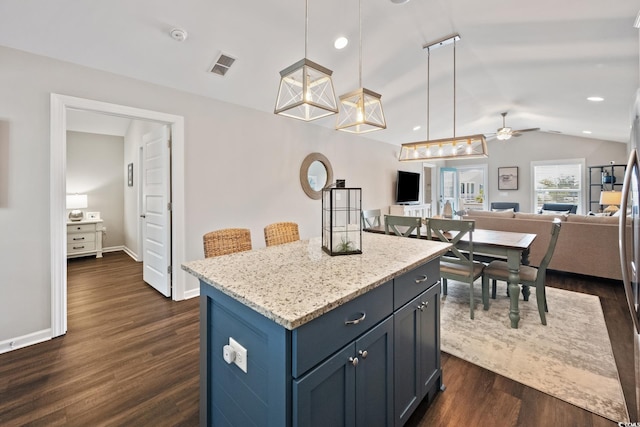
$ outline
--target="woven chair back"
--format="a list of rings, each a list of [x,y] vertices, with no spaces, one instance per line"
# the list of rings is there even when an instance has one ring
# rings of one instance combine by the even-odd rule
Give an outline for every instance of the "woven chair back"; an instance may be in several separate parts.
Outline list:
[[[204,250],[205,258],[219,256],[238,252],[247,251],[252,249],[250,230],[242,228],[229,228],[214,231],[207,233],[203,236]]]

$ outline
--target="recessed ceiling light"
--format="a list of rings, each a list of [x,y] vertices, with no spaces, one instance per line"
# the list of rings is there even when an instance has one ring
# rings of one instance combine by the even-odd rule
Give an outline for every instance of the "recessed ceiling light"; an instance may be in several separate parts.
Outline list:
[[[413,127],[413,131],[416,131],[421,129],[421,127],[422,126],[418,125]]]
[[[592,134],[592,131],[587,130],[583,130],[582,133],[585,134]]]
[[[339,50],[342,49],[348,45],[348,39],[345,37],[341,36],[336,39],[334,43],[334,47]]]
[[[600,102],[604,101],[604,98],[597,96],[591,96],[586,99],[593,102]]]

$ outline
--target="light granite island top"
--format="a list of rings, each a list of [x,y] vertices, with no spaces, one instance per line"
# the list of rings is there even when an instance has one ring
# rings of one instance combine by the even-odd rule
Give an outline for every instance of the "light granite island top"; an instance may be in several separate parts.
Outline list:
[[[291,243],[184,263],[182,268],[196,277],[287,329],[292,330],[344,304],[392,279],[445,253],[450,248],[449,244],[433,241],[375,234],[364,232],[362,238],[363,254],[338,256],[330,256],[322,250],[320,237]]]

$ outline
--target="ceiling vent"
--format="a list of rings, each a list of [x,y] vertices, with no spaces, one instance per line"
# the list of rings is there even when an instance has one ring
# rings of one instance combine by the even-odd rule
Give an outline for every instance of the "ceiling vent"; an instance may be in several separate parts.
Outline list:
[[[210,70],[211,73],[221,76],[225,76],[228,71],[233,64],[237,60],[226,53],[221,53]]]

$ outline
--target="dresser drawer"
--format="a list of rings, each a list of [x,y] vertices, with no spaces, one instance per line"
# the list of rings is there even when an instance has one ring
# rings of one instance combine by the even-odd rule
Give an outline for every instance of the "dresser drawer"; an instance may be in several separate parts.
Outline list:
[[[394,310],[396,310],[435,284],[440,278],[439,257],[394,279]]]
[[[67,239],[68,244],[74,243],[75,244],[80,243],[91,242],[95,242],[95,232],[91,233],[69,233]]]
[[[309,322],[294,330],[292,334],[292,376],[296,378],[366,331],[388,316],[392,314],[393,308],[392,300],[393,294],[393,282],[389,281],[375,289]]]
[[[96,224],[68,224],[67,227],[67,233],[75,233],[90,232],[94,232],[95,234],[96,228]]]
[[[96,247],[95,242],[86,242],[82,243],[68,243],[67,246],[67,254],[70,254],[83,252],[90,251],[95,251]]]

